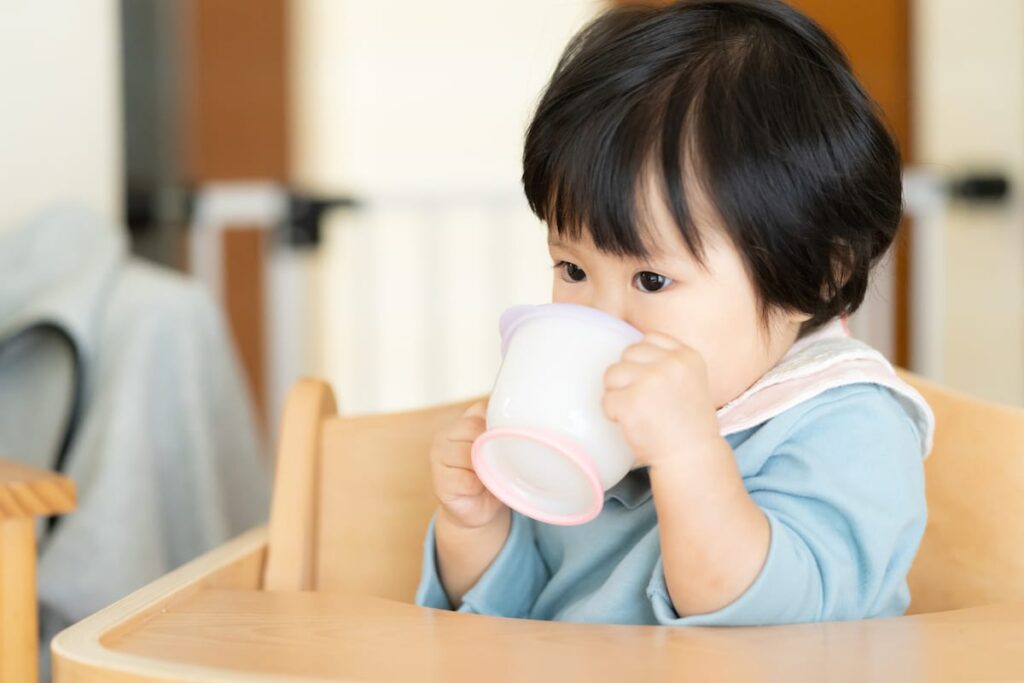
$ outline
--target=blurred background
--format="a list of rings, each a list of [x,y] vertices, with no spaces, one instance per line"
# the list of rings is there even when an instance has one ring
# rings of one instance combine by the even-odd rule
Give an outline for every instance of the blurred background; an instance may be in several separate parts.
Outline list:
[[[135,254],[200,277],[225,311],[259,413],[271,433],[288,386],[301,374],[323,375],[334,384],[344,414],[404,409],[488,392],[499,362],[497,318],[506,305],[547,301],[550,275],[543,228],[528,210],[519,184],[522,137],[533,107],[567,39],[608,3],[595,0],[453,0],[372,2],[343,0],[5,0],[0,3],[0,180],[3,220],[16,220],[55,201],[78,200],[126,226]],[[906,159],[908,227],[853,328],[897,363],[964,391],[995,400],[1024,405],[1024,216],[1019,188],[1024,175],[1024,6],[1017,0],[799,0],[798,4],[837,37],[898,135]],[[33,166],[61,169],[39,177]]]

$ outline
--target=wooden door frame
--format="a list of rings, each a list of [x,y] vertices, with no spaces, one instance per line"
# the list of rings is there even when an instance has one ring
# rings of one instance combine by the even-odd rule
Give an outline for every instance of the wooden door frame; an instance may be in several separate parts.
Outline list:
[[[289,0],[183,0],[180,4],[182,33],[183,115],[186,178],[194,188],[210,183],[270,181],[286,185],[289,179]],[[266,297],[263,292],[269,244],[267,226],[234,225],[225,230],[220,248],[222,301],[253,399],[265,427],[277,417],[267,415],[268,400],[265,373],[268,359],[265,335]]]

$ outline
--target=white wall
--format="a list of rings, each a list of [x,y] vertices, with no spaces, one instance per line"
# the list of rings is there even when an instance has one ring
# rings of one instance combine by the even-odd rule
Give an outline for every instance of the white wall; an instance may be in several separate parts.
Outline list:
[[[604,6],[596,0],[523,0],[503,3],[462,0],[367,2],[360,0],[297,0],[292,4],[293,85],[293,175],[298,185],[320,191],[353,193],[368,204],[362,211],[334,215],[320,254],[320,313],[314,337],[320,340],[318,370],[332,380],[346,413],[401,409],[483,393],[489,390],[499,363],[498,315],[509,304],[548,301],[551,278],[543,229],[527,208],[519,182],[523,134],[539,94],[570,35]]]
[[[994,168],[1007,172],[1016,189],[1010,202],[988,209],[952,203],[944,220],[945,286],[942,327],[924,333],[943,335],[942,380],[953,387],[996,400],[1024,405],[1024,191],[1024,4],[1018,0],[917,0],[912,13],[914,22],[915,148],[919,164],[936,175],[955,174],[973,166]]]
[[[0,186],[0,231],[57,201],[78,201],[113,219],[121,216],[121,180],[119,42],[116,0],[2,0],[0,8]]]
[[[396,0],[385,3],[360,0],[294,0],[291,17],[293,30],[293,177],[305,186],[351,189],[361,194],[507,190],[514,187],[520,171],[521,135],[540,90],[570,35],[604,5],[597,0],[520,0],[516,2],[481,2],[477,0]]]

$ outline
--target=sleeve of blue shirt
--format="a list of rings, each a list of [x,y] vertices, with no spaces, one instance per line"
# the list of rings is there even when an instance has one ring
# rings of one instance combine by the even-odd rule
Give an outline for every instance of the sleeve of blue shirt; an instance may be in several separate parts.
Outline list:
[[[769,551],[759,575],[739,598],[716,612],[679,618],[670,600],[660,559],[647,591],[659,623],[670,625],[753,625],[853,619],[903,614],[910,601],[905,579],[924,532],[926,514],[920,434],[887,389],[869,384],[828,393],[797,420],[759,472],[745,479],[746,489],[769,519],[771,535]]]
[[[549,572],[537,547],[532,522],[513,511],[508,537],[501,551],[474,586],[464,594],[458,611],[495,616],[526,618],[541,591],[549,579]],[[425,542],[421,578],[415,600],[416,605],[451,610],[452,606],[440,580],[436,561],[435,520],[431,520]]]

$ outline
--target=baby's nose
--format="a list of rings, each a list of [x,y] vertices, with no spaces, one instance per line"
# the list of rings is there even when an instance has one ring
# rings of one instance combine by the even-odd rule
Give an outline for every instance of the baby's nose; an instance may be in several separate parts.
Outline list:
[[[594,308],[614,317],[628,321],[627,316],[628,312],[626,309],[625,302],[622,297],[611,295],[595,295],[589,303],[590,307]]]

